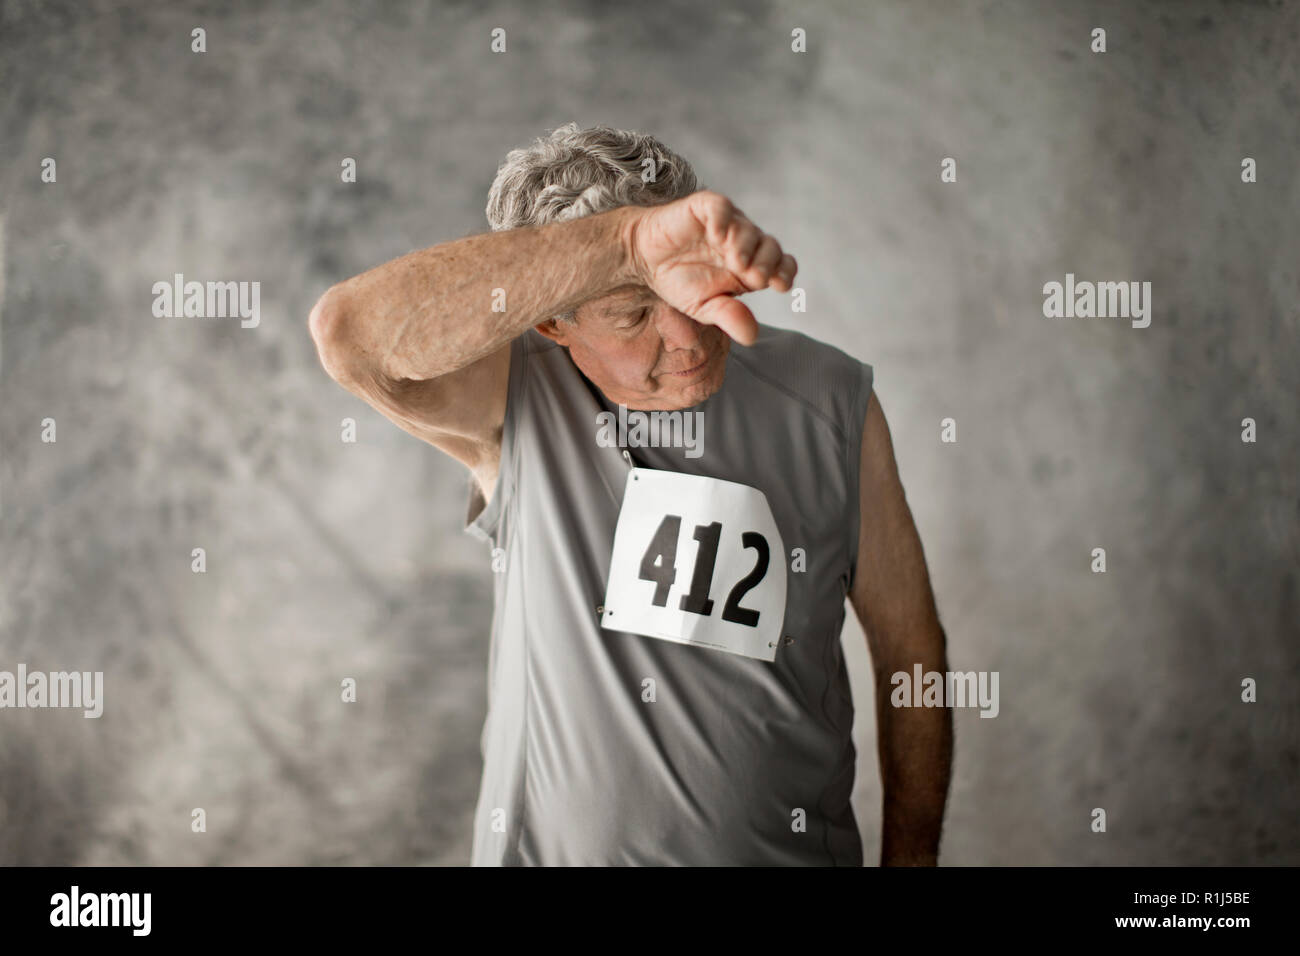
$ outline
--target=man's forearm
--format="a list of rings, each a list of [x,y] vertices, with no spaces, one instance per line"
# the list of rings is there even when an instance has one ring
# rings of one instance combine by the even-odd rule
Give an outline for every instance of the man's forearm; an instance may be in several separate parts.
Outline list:
[[[313,333],[334,343],[334,350],[391,379],[428,380],[464,367],[491,353],[543,320],[636,281],[629,257],[630,227],[638,208],[626,207],[572,221],[471,236],[413,252],[337,284],[324,295],[313,314]]]
[[[950,777],[953,746],[952,708],[948,707],[894,707],[891,703],[891,676],[896,670],[911,673],[914,660],[878,671],[876,692],[879,751],[883,795],[881,865],[936,865],[940,836]],[[921,662],[924,670],[946,671],[946,656],[943,650],[944,640],[941,633],[934,652]]]

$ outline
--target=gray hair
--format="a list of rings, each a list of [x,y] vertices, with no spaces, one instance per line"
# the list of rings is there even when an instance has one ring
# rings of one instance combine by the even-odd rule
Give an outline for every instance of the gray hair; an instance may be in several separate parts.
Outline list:
[[[630,205],[651,206],[678,200],[702,188],[690,163],[652,136],[600,125],[583,129],[570,122],[524,148],[511,150],[498,170],[489,192],[486,213],[492,231],[568,221]],[[567,322],[575,321],[574,311],[554,317]]]

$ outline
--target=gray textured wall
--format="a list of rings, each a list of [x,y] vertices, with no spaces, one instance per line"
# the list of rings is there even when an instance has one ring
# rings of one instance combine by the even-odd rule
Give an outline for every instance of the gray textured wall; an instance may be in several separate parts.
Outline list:
[[[409,250],[482,230],[485,192],[505,151],[571,119],[654,131],[799,257],[810,309],[797,316],[772,292],[751,298],[761,320],[801,328],[871,363],[933,576],[954,667],[1000,672],[1001,716],[961,711],[942,863],[1300,863],[1297,815],[1297,261],[1300,257],[1300,10],[1283,3],[888,3],[559,4],[232,4],[0,3],[0,121],[3,308],[0,329],[0,666],[105,671],[105,715],[0,709],[0,863],[465,863],[478,776],[491,576],[488,552],[460,531],[466,485],[457,465],[382,420],[326,379],[305,329],[307,310],[327,285]],[[1153,323],[1043,318],[1041,286],[1070,272],[1082,279],[1152,281]],[[262,323],[152,317],[152,285],[174,275],[262,282]],[[856,799],[869,861],[878,854],[879,786],[865,643],[849,616],[861,761]],[[487,53],[494,26],[508,29],[508,53]],[[359,680],[359,703],[339,702],[342,677]],[[1089,52],[1091,27],[1107,28],[1109,52]],[[342,157],[357,159],[359,183],[340,183]],[[1089,832],[1091,808],[1108,810],[1108,833]],[[790,52],[791,28],[807,29],[809,52]],[[339,441],[344,416],[359,421],[357,444]],[[1108,573],[1090,572],[1092,548],[1107,548]],[[207,28],[207,53],[190,52],[192,27]],[[939,442],[945,416],[957,418],[958,443]],[[958,182],[938,181],[945,156],[957,158]],[[1245,676],[1258,679],[1259,702],[1240,702]],[[1258,443],[1239,440],[1244,416],[1258,421]],[[206,548],[208,573],[191,573],[192,548]],[[1258,161],[1258,183],[1240,181],[1244,156]],[[207,833],[190,833],[193,807],[207,810]],[[57,159],[57,183],[40,181],[42,158]],[[41,442],[42,419],[57,420],[57,442]]]

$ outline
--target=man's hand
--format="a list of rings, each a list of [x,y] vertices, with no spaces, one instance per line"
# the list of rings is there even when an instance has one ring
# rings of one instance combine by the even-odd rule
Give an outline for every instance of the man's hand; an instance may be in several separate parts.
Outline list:
[[[770,287],[783,293],[790,290],[798,265],[773,236],[764,233],[724,196],[705,189],[666,205],[640,208],[629,217],[626,238],[629,261],[640,283],[649,287],[660,299],[698,322],[719,327],[741,345],[751,345],[758,336],[757,322],[751,311],[735,297],[741,294]]]

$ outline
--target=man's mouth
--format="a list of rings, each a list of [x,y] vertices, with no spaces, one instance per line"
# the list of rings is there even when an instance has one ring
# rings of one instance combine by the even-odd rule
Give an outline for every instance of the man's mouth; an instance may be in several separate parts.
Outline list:
[[[707,358],[697,365],[683,370],[667,372],[665,374],[683,378],[692,376],[702,371],[709,361]]]

